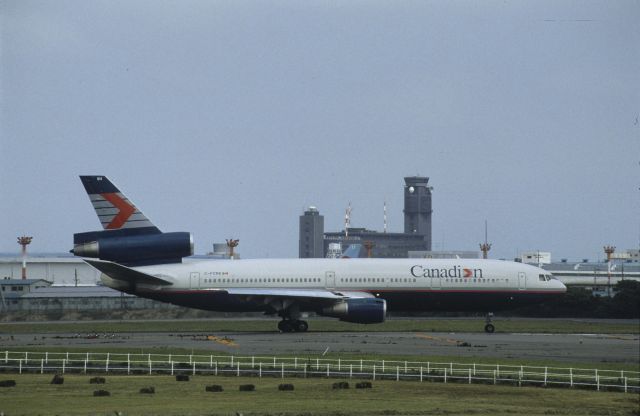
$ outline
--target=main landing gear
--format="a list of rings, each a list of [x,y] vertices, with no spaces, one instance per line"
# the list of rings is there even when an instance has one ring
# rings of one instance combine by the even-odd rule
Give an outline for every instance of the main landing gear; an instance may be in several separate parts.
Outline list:
[[[484,329],[486,333],[492,333],[495,331],[495,327],[492,323],[493,312],[492,314],[491,312],[486,315],[486,319],[485,321],[486,323]]]
[[[288,319],[284,319],[278,323],[278,328],[282,333],[289,332],[306,332],[308,329],[308,324],[306,321],[300,320]]]

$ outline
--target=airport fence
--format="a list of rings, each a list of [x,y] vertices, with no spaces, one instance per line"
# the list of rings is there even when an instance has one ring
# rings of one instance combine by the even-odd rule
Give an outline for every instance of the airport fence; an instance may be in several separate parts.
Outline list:
[[[547,367],[518,365],[424,362],[327,358],[237,356],[118,353],[26,352],[0,351],[0,373],[120,374],[162,374],[175,375],[180,374],[225,376],[290,377],[311,377],[383,380],[409,380],[425,382],[503,384],[519,386],[533,386],[579,388],[600,391],[640,392],[640,371]]]

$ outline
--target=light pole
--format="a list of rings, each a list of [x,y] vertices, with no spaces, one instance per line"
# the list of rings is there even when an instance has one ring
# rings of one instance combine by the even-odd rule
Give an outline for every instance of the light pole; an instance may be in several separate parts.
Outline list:
[[[26,273],[26,248],[31,242],[33,238],[34,237],[26,236],[22,236],[17,238],[17,240],[18,244],[22,246],[22,279],[26,279],[27,278]]]

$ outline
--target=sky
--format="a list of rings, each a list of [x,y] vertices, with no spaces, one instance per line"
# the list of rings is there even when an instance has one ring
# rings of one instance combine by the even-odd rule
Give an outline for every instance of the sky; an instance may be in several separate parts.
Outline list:
[[[316,205],[325,218],[325,231],[343,230],[346,205],[352,204],[351,226],[383,230],[383,203],[387,204],[389,231],[403,231],[403,176],[427,175],[433,188],[433,250],[478,250],[487,220],[492,258],[513,258],[525,250],[551,251],[553,259],[601,259],[605,243],[624,251],[640,243],[640,1],[194,1],[0,1],[0,252],[18,253],[17,235],[33,235],[30,252],[65,252],[72,248],[73,233],[100,229],[78,175],[107,175],[163,231],[192,231],[198,255],[211,250],[213,243],[237,237],[242,258],[298,256],[298,218],[309,205]]]

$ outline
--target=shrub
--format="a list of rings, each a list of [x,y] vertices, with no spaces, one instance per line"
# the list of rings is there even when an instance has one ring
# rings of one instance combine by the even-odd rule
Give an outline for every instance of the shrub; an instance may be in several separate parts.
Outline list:
[[[3,380],[1,381],[0,382],[0,387],[12,387],[16,386],[16,384],[15,380]]]
[[[142,394],[155,394],[155,388],[152,386],[148,387],[145,387],[140,389],[139,393]]]
[[[292,384],[281,384],[278,386],[278,390],[283,391],[293,391],[294,389],[294,385]]]
[[[106,381],[104,377],[94,377],[89,380],[90,385],[91,384],[105,384]]]
[[[255,390],[255,386],[252,384],[248,384],[244,385],[240,385],[239,387],[239,391],[253,391]]]
[[[363,381],[363,382],[356,383],[356,389],[368,389],[372,388],[372,383],[367,381]]]
[[[97,397],[102,396],[110,396],[110,392],[105,390],[97,390],[93,392],[93,396]]]
[[[347,382],[335,382],[337,383],[333,383],[332,388],[335,389],[348,389],[349,387],[349,383]]]
[[[64,377],[60,376],[61,375],[55,374],[50,384],[53,384],[60,385],[64,383]]]
[[[190,380],[189,375],[182,374],[178,374],[177,376],[176,374],[176,381],[188,381]]]
[[[205,391],[208,392],[221,392],[223,391],[223,387],[219,385],[210,385],[205,387]]]

